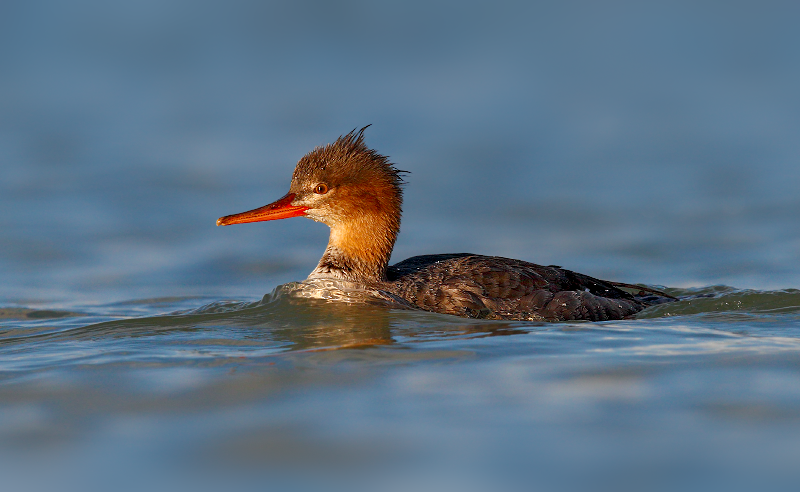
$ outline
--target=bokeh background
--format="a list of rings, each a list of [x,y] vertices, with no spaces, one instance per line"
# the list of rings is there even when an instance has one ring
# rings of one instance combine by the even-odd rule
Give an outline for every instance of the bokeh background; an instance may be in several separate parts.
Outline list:
[[[727,284],[751,289],[800,286],[800,197],[800,35],[796,2],[680,1],[661,2],[371,1],[70,1],[4,1],[0,8],[0,295],[3,299],[62,303],[170,295],[257,296],[284,282],[306,277],[324,248],[328,229],[306,220],[215,229],[215,218],[266,204],[285,192],[294,163],[307,151],[368,123],[367,142],[410,173],[403,226],[394,261],[416,254],[463,251],[509,256],[627,281],[676,286]]]
[[[800,1],[679,0],[526,2],[488,1],[4,0],[0,2],[0,481],[2,490],[289,490],[302,481],[312,490],[565,490],[724,490],[796,490],[800,450],[800,326],[798,290],[800,275]],[[420,253],[473,252],[559,265],[606,279],[701,290],[706,296],[623,322],[545,324],[483,322],[427,313],[308,302],[277,296],[252,304],[280,284],[305,278],[326,246],[327,227],[302,219],[219,228],[217,217],[262,206],[285,194],[295,162],[308,151],[367,123],[366,142],[410,173],[395,261]]]

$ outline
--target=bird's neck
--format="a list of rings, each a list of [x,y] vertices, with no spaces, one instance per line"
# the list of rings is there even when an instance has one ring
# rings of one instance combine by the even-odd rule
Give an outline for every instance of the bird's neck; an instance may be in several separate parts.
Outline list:
[[[386,282],[386,270],[399,229],[400,215],[399,211],[387,215],[373,214],[366,214],[350,220],[338,222],[332,226],[328,245],[317,267],[308,278],[331,278],[359,282]]]

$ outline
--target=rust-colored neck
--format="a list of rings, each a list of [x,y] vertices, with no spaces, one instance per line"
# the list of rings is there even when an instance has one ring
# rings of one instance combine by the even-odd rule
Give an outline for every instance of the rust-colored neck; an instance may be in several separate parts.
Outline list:
[[[386,280],[386,271],[400,225],[400,211],[398,206],[395,210],[383,210],[383,213],[365,213],[357,217],[332,224],[328,245],[318,265],[308,278],[326,277],[361,282],[382,282]]]

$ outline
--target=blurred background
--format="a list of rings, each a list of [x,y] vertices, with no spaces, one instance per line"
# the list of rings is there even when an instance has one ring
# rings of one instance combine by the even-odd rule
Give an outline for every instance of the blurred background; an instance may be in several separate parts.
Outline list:
[[[304,481],[310,490],[462,490],[614,490],[768,490],[797,488],[800,451],[800,293],[800,275],[800,3],[795,1],[414,1],[3,0],[0,7],[0,466],[4,490],[124,490],[289,489]],[[701,290],[710,297],[663,308],[637,320],[596,324],[491,323],[423,313],[296,302],[278,297],[251,304],[280,284],[306,278],[327,244],[327,227],[302,219],[220,228],[216,218],[267,204],[286,192],[294,165],[305,153],[367,123],[366,142],[410,173],[395,261],[419,254],[467,251],[558,265],[602,278]],[[739,292],[716,284],[768,292]]]
[[[281,283],[306,277],[325,247],[328,229],[305,219],[217,229],[216,217],[264,205],[285,193],[294,164],[306,152],[367,123],[366,141],[409,174],[403,226],[393,260],[417,254],[464,251],[514,257],[623,281],[683,287],[722,284],[746,288],[800,287],[800,90],[800,5],[796,2],[697,1],[613,2],[325,1],[9,1],[0,2],[0,300],[53,305],[173,295],[259,296]]]

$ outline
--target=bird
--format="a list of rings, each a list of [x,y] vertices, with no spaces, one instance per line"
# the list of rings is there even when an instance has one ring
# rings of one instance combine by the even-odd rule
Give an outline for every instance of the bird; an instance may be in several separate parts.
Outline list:
[[[404,174],[386,157],[365,144],[364,127],[341,136],[332,143],[315,148],[299,160],[293,172],[288,193],[270,204],[245,212],[224,216],[217,220],[218,226],[302,217],[326,224],[330,229],[329,242],[318,264],[309,275],[307,281],[322,279],[346,282],[377,290],[411,308],[469,318],[555,322],[580,320],[599,321],[628,319],[651,305],[677,300],[664,292],[636,285],[601,280],[554,265],[545,266],[514,259],[466,253],[438,254],[416,256],[392,265],[388,264],[400,229],[403,199]]]

